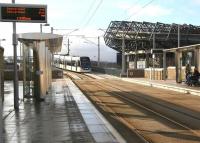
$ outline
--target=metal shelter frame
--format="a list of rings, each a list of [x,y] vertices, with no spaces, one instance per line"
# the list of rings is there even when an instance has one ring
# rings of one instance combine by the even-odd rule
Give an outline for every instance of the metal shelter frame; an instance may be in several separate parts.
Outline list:
[[[63,36],[61,35],[46,33],[21,33],[23,34],[18,34],[18,40],[22,43],[23,51],[23,98],[35,98],[37,102],[38,101],[43,101],[43,97],[47,94],[50,86],[51,86],[52,76],[52,54],[61,50]]]
[[[200,72],[200,44],[196,44],[194,45],[186,46],[175,48],[167,49],[163,50],[163,62],[164,60],[163,64],[164,72],[163,71],[164,75],[164,78],[166,78],[167,71],[166,60],[166,54],[167,52],[171,52],[175,53],[175,59],[176,75],[176,81],[177,83],[181,83],[182,81],[182,53],[185,52],[194,51],[194,65]]]

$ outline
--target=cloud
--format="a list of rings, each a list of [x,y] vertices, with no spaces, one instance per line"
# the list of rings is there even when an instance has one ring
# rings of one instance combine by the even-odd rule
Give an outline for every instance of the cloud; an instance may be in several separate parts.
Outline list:
[[[138,18],[143,19],[147,17],[157,18],[159,17],[166,16],[172,14],[173,10],[172,9],[168,9],[157,4],[158,5],[152,4],[150,4],[145,7],[144,8],[145,4],[137,4],[137,3],[130,7],[130,4],[123,2],[125,3],[119,3],[117,4],[118,8],[123,9],[125,12],[126,10],[127,15],[128,15],[126,19],[130,20],[133,19]]]
[[[156,18],[164,16],[169,15],[173,12],[172,11],[171,9],[167,9],[162,7],[158,5],[150,5],[144,8],[142,8],[142,5],[136,5],[128,11],[128,15],[132,18],[137,17],[135,18],[141,17],[139,18],[149,17]]]
[[[130,4],[126,2],[122,1],[124,2],[120,2],[116,3],[116,7],[118,7],[118,8],[126,10],[126,9],[130,8]]]
[[[200,4],[200,0],[192,0],[192,3],[199,4]]]

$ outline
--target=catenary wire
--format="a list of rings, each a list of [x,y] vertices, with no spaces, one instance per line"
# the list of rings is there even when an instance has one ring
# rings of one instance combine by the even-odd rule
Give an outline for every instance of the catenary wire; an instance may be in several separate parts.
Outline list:
[[[144,5],[137,11],[130,15],[128,18],[124,19],[124,21],[130,20],[131,17],[137,14],[143,9],[152,3],[154,0],[152,0],[150,1]]]
[[[97,1],[98,0],[93,0],[89,7],[82,20],[80,21],[85,21],[83,20],[87,19],[88,15],[92,12],[92,8],[96,5]]]
[[[87,21],[84,25],[83,27],[86,28],[84,27],[88,27],[87,26],[92,19],[95,15],[97,11],[103,2],[103,0],[100,0],[97,6]]]

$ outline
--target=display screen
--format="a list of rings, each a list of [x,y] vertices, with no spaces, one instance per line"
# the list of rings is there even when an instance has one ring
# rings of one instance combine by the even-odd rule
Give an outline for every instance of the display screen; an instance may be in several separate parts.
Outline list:
[[[25,22],[46,23],[47,21],[47,6],[45,5],[30,5],[12,4],[2,4],[4,5],[0,5],[1,9],[0,14],[1,21],[10,22]]]

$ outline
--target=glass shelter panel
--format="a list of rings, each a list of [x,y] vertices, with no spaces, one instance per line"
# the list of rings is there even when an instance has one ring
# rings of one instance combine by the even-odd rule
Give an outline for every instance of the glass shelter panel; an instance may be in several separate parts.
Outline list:
[[[23,98],[32,98],[33,96],[33,86],[34,88],[33,79],[33,73],[34,69],[33,62],[33,50],[26,45],[23,44]]]

